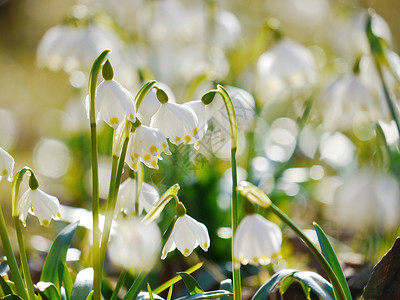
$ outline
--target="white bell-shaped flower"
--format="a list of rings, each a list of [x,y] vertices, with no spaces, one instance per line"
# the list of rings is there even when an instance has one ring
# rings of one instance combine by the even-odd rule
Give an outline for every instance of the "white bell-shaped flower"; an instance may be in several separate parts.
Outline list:
[[[140,106],[137,112],[137,116],[142,123],[143,124],[149,126],[151,121],[152,116],[156,113],[159,108],[160,108],[161,104],[158,99],[156,94],[157,90],[153,88],[144,98],[140,105]],[[157,82],[157,87],[163,90],[168,96],[168,102],[176,103],[175,97],[172,91],[169,86],[161,82]]]
[[[358,115],[359,117],[362,113],[371,119],[375,119],[379,114],[375,106],[373,97],[367,88],[355,74],[349,74],[340,77],[333,81],[324,91],[320,97],[320,102],[319,104],[325,125],[331,130],[346,130],[351,129]]]
[[[364,168],[350,173],[344,178],[342,183],[336,190],[332,204],[328,209],[328,215],[339,227],[347,230],[364,231],[370,232],[372,230],[392,230],[397,228],[399,224],[400,205],[399,202],[400,192],[399,185],[394,175],[382,173],[377,170]]]
[[[191,101],[183,104],[188,107],[192,108],[196,115],[198,119],[198,127],[197,125],[198,131],[197,130],[198,135],[198,140],[195,144],[194,146],[197,151],[199,149],[200,141],[205,135],[207,131],[208,127],[208,120],[206,106],[201,100],[194,100],[196,101]]]
[[[200,245],[201,248],[205,251],[207,251],[210,245],[210,240],[209,236],[208,231],[205,225],[197,221],[191,217],[185,214],[177,219],[172,230],[170,235],[163,248],[162,253],[161,259],[165,259],[168,253],[178,248],[178,249],[185,257],[189,256],[196,247]]]
[[[10,181],[12,181],[13,172],[14,164],[14,160],[12,156],[2,148],[0,146],[0,182],[3,177],[4,177],[8,179]]]
[[[257,214],[253,214],[245,217],[240,223],[236,231],[234,238],[233,253],[233,257],[235,268],[239,268],[241,262],[244,266],[249,263],[253,265],[266,265],[278,258],[281,250],[282,238],[282,233],[278,225],[269,221]]]
[[[198,119],[193,109],[187,106],[168,102],[163,104],[152,118],[151,120],[150,127],[162,130],[171,143],[178,145],[182,143],[185,144],[195,144],[199,141],[198,130]]]
[[[161,130],[142,125],[137,128],[135,132],[130,134],[130,138],[128,146],[127,153],[125,161],[132,170],[137,171],[141,160],[147,167],[157,169],[159,168],[158,164],[158,160],[162,159],[161,154],[163,152],[169,155],[170,153],[167,140],[165,136]]]
[[[115,80],[103,80],[98,86],[96,90],[96,112],[97,118],[101,117],[107,124],[117,130],[119,124],[123,122],[125,118],[134,123],[136,119],[136,112],[134,98],[131,93]],[[89,100],[87,96],[86,103],[87,111],[89,111]]]
[[[18,207],[20,214],[20,218],[21,222],[25,225],[26,220],[28,212],[36,216],[39,220],[41,225],[46,226],[50,224],[51,219],[59,220],[60,216],[60,205],[58,199],[55,197],[45,193],[42,190],[38,189],[33,190],[29,188],[21,197],[18,203]]]
[[[283,38],[270,49],[262,54],[259,58],[257,64],[257,72],[258,82],[257,93],[260,99],[265,102],[276,97],[280,98],[287,96],[288,91],[292,89],[300,90],[308,87],[316,81],[316,68],[314,59],[310,50],[303,46],[287,38]]]
[[[157,225],[153,222],[147,225],[141,222],[140,218],[127,218],[119,221],[116,226],[114,232],[111,236],[109,246],[107,252],[112,263],[126,270],[144,271],[147,272],[152,268],[158,256],[160,244],[161,244],[161,234]]]
[[[120,185],[120,187],[117,199],[117,209],[124,212],[125,214],[130,215],[134,213],[135,211],[136,190],[137,181],[129,177]],[[143,209],[148,213],[156,201],[160,198],[159,194],[155,187],[147,183],[143,182],[140,193],[138,201],[138,215],[142,214]]]

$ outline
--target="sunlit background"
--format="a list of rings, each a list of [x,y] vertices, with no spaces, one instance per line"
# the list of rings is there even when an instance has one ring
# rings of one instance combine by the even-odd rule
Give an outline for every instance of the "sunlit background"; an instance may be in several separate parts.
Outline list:
[[[362,276],[357,272],[374,264],[390,246],[399,224],[400,207],[398,133],[385,102],[373,64],[365,31],[367,8],[373,8],[377,14],[373,26],[377,34],[385,39],[393,51],[393,63],[400,74],[400,60],[396,53],[399,48],[400,2],[392,0],[368,1],[289,0],[279,1],[251,1],[105,0],[27,0],[13,1],[1,0],[0,8],[0,146],[14,156],[17,170],[27,165],[34,169],[42,186],[50,193],[56,195],[64,207],[64,222],[80,220],[82,227],[77,239],[86,237],[91,217],[86,210],[75,210],[70,207],[89,209],[91,189],[89,124],[85,110],[88,76],[92,62],[106,48],[113,49],[110,57],[116,79],[134,94],[146,80],[154,79],[164,85],[169,97],[179,103],[197,99],[217,82],[227,86],[238,114],[238,178],[254,182],[304,228],[310,228],[315,219],[335,238],[343,262],[348,264],[347,275]],[[154,185],[160,194],[177,181],[182,187],[181,196],[191,214],[208,227],[211,239],[210,252],[200,254],[208,261],[208,285],[212,285],[227,273],[226,249],[230,246],[229,216],[231,185],[229,162],[229,126],[221,99],[216,99],[208,113],[213,120],[198,152],[184,146],[172,147],[174,155],[163,160],[158,171],[146,170],[145,181]],[[107,198],[111,161],[111,130],[104,123],[100,128],[100,197]],[[279,265],[307,269],[308,260],[301,246],[281,223],[272,217],[284,230],[283,258]],[[39,235],[34,220],[28,220],[32,256],[39,258],[48,250],[61,222],[46,229]],[[164,281],[182,265],[190,265],[199,258],[191,257],[185,261],[175,254],[166,268],[156,267]],[[87,243],[76,241],[69,258],[79,266],[88,263]],[[250,268],[244,273],[244,284],[251,292],[267,275]],[[10,203],[9,184],[1,184],[0,199],[6,210]],[[398,81],[388,78],[392,94],[399,97]],[[382,128],[386,143],[376,134],[376,123]],[[32,260],[32,268],[40,271],[42,260]],[[171,212],[160,222],[165,226],[171,219]],[[247,204],[241,201],[241,217],[245,214]],[[352,289],[357,293],[361,287],[355,284]],[[389,159],[385,147],[392,153]]]

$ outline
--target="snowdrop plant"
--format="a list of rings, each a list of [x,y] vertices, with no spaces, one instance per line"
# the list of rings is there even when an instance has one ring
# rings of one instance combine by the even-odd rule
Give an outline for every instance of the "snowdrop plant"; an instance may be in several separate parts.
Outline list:
[[[2,148],[0,146],[0,182],[4,176],[8,181],[11,181],[12,180],[14,164],[15,164],[13,157],[7,152]]]

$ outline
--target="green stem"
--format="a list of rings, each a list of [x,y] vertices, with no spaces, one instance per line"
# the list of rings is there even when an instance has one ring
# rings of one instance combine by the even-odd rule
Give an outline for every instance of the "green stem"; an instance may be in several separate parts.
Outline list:
[[[16,230],[19,249],[21,262],[22,267],[26,285],[28,292],[28,296],[29,300],[35,300],[35,295],[32,281],[29,268],[26,252],[23,240],[22,233],[20,225],[19,217],[17,216],[13,217],[14,221]]]
[[[238,207],[237,177],[236,153],[237,149],[237,123],[235,110],[231,99],[228,93],[224,87],[218,84],[217,89],[223,100],[226,108],[229,120],[230,127],[231,145],[231,158],[232,180],[232,192],[231,215],[231,226],[232,230],[231,249],[232,264],[233,274],[233,280],[234,300],[241,300],[241,283],[240,268],[235,268],[233,257],[233,246],[234,244],[233,237],[236,231],[238,224],[238,215],[237,211]]]
[[[129,138],[126,138],[122,149],[121,156],[119,157],[117,170],[116,173],[115,180],[113,183],[109,182],[115,187],[111,188],[113,191],[112,195],[110,195],[108,200],[107,205],[106,217],[102,236],[100,252],[100,263],[101,269],[103,266],[106,252],[109,238],[111,230],[112,222],[114,217],[115,207],[122,175],[123,172],[124,164]],[[113,157],[113,165],[114,163],[115,157]]]
[[[339,300],[345,300],[347,299],[344,291],[337,277],[328,262],[314,244],[294,222],[283,212],[276,206],[271,202],[270,210],[274,213],[287,225],[301,238],[322,266],[329,278],[333,286],[338,294]]]
[[[116,300],[121,287],[124,281],[127,274],[127,271],[122,271],[120,275],[118,280],[111,297],[110,300]]]
[[[3,246],[4,252],[7,258],[7,262],[10,268],[11,274],[14,281],[17,292],[19,296],[26,300],[28,297],[24,285],[14,254],[8,235],[6,228],[6,224],[1,206],[0,207],[0,235]]]
[[[102,65],[111,51],[109,50],[104,50],[94,62],[91,71],[89,78],[89,94],[90,104],[89,113],[91,133],[91,146],[92,168],[92,203],[93,225],[93,246],[92,252],[93,258],[94,280],[93,284],[94,294],[93,296],[94,300],[101,300],[101,290],[102,270],[100,262],[100,249],[99,245],[100,241],[99,220],[99,189],[98,166],[98,159],[97,138],[96,125],[97,113],[95,107],[95,95],[97,83],[97,79]]]
[[[136,299],[136,297],[138,294],[143,283],[143,282],[147,276],[147,274],[145,273],[140,273],[127,293],[123,299],[123,300],[127,300]]]

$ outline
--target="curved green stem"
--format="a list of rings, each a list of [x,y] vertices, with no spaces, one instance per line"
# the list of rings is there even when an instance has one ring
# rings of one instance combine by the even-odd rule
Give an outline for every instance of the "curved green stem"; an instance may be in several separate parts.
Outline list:
[[[0,207],[0,236],[2,243],[4,252],[7,258],[7,262],[10,268],[11,274],[14,281],[15,285],[18,295],[24,299],[24,300],[29,299],[25,289],[21,274],[18,267],[14,254],[8,235],[6,228],[6,224],[1,206]]]
[[[241,283],[240,268],[236,268],[233,259],[233,237],[238,225],[238,212],[237,214],[238,206],[237,177],[236,150],[237,152],[237,123],[235,110],[231,99],[228,93],[224,87],[218,84],[217,88],[218,92],[221,96],[224,102],[228,115],[230,127],[231,153],[232,184],[232,191],[231,214],[231,224],[232,232],[231,247],[231,251],[233,274],[233,280],[234,300],[241,300]]]
[[[287,225],[301,238],[316,258],[319,262],[328,276],[331,282],[337,293],[340,300],[347,300],[345,293],[336,275],[329,264],[325,258],[310,239],[307,236],[289,217],[276,206],[272,202],[269,209],[283,221]]]
[[[100,262],[100,249],[99,212],[99,191],[98,158],[96,122],[95,95],[97,83],[97,79],[102,65],[111,51],[109,50],[104,50],[94,62],[91,71],[89,78],[89,99],[90,103],[89,112],[91,135],[91,146],[92,168],[92,204],[93,226],[93,246],[92,252],[93,258],[94,280],[93,284],[94,294],[93,296],[94,300],[101,300],[101,290],[102,270]]]
[[[14,221],[16,230],[19,249],[21,262],[22,267],[26,285],[28,292],[28,296],[29,300],[35,300],[35,295],[32,281],[29,268],[26,252],[23,240],[20,224],[19,217],[17,216],[13,217]]]
[[[119,292],[122,285],[125,280],[126,274],[127,276],[127,271],[122,271],[119,277],[116,285],[113,292],[111,297],[110,300],[116,300]]]

